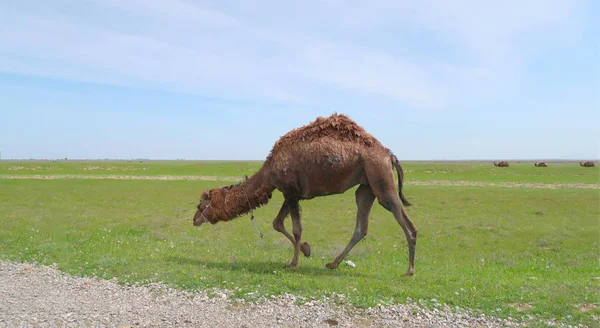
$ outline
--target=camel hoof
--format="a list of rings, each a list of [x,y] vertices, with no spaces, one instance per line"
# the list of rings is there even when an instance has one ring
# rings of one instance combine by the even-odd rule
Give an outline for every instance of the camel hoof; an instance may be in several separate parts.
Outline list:
[[[338,268],[338,264],[334,262],[333,262],[326,264],[326,267],[330,269],[336,269]]]
[[[301,251],[304,255],[305,257],[309,257],[311,253],[311,249],[309,244],[306,242],[305,242],[301,244]]]
[[[410,271],[402,275],[402,277],[410,277],[414,275],[414,272],[410,272]]]
[[[291,263],[289,264],[284,266],[284,269],[293,269],[297,267],[297,264],[293,264]]]

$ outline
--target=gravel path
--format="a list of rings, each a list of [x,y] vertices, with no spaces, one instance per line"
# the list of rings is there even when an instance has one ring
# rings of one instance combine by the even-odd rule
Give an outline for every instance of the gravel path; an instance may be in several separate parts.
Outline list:
[[[216,298],[210,298],[203,292],[186,292],[156,283],[143,286],[121,286],[114,281],[73,277],[60,272],[52,267],[0,261],[0,327],[204,327],[409,327],[495,327],[518,326],[515,322],[484,317],[477,317],[458,308],[452,311],[446,306],[432,311],[422,309],[414,305],[393,306],[364,309],[336,306],[329,302],[312,301],[304,305],[292,305],[295,298],[290,295],[270,299],[259,304],[248,304],[228,299],[226,291],[218,293]]]
[[[200,176],[196,175],[188,176],[181,176],[161,175],[157,176],[131,175],[4,175],[0,174],[0,179],[33,179],[44,180],[67,179],[82,179],[103,180],[107,179],[116,180],[192,180],[215,181],[234,181],[238,182],[242,181],[242,177],[214,176]],[[536,183],[502,182],[488,182],[466,181],[436,180],[428,181],[406,181],[405,185],[440,186],[460,186],[485,187],[531,188],[551,189],[572,188],[595,189],[600,189],[600,184],[570,183],[554,183],[550,184]]]

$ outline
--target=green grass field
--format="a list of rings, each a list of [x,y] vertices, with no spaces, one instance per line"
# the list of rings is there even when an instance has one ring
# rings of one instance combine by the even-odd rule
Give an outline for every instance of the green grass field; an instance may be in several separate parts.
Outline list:
[[[58,161],[54,163],[50,161],[2,161],[0,165],[0,175],[141,175],[146,176],[169,175],[175,176],[196,175],[205,175],[227,177],[242,177],[257,171],[263,162],[255,161],[134,161],[129,162],[125,161]],[[544,168],[534,167],[533,163],[513,163],[507,168],[496,167],[490,162],[402,162],[407,181],[449,180],[454,181],[507,182],[542,183],[579,183],[596,184],[600,183],[600,177],[598,167],[592,168],[581,168],[578,163],[550,163],[550,167]]]
[[[79,179],[42,180],[2,179],[1,175],[200,175],[228,177],[250,175],[260,167],[260,162],[22,162],[0,161],[0,259],[58,265],[59,269],[74,275],[116,278],[125,283],[159,281],[188,289],[217,287],[236,290],[235,296],[248,298],[289,293],[307,297],[318,297],[335,293],[347,295],[346,302],[359,306],[434,299],[449,305],[480,310],[484,313],[502,317],[556,318],[572,324],[594,325],[594,316],[600,316],[600,189],[578,188],[543,189],[525,188],[406,185],[405,194],[415,204],[407,210],[419,230],[416,257],[416,276],[407,279],[399,277],[406,271],[408,262],[405,238],[393,216],[377,204],[372,209],[368,235],[345,258],[357,264],[355,268],[342,265],[334,272],[324,266],[343,249],[352,235],[356,210],[352,188],[345,194],[325,197],[303,202],[303,236],[312,246],[312,257],[300,259],[299,269],[287,271],[282,268],[292,259],[292,246],[286,238],[272,229],[271,223],[283,201],[278,191],[269,204],[255,211],[256,221],[265,238],[258,236],[247,216],[225,223],[192,227],[192,218],[200,193],[205,189],[232,183],[224,181],[87,180]],[[599,168],[584,168],[575,163],[550,164],[549,168],[536,168],[530,163],[517,163],[508,168],[499,168],[487,163],[431,163],[405,162],[406,181],[450,180],[458,181],[561,183],[600,184]],[[291,229],[289,217],[285,224]]]

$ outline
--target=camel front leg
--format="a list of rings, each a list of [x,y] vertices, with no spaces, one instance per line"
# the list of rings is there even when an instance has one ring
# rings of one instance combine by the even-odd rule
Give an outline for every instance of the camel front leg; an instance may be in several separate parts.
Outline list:
[[[286,268],[294,268],[297,266],[299,259],[299,255],[301,246],[302,228],[300,220],[299,201],[295,198],[289,200],[289,208],[292,220],[293,226],[293,232],[295,241],[294,244],[294,253],[293,258],[289,265],[286,266]]]
[[[368,217],[373,204],[375,197],[369,186],[365,185],[361,185],[356,191],[355,195],[357,207],[356,226],[352,237],[349,243],[339,256],[335,258],[332,262],[327,264],[326,267],[330,269],[336,269],[350,251],[367,233],[368,227]]]
[[[287,237],[294,246],[296,242],[294,237],[286,230],[284,223],[285,219],[290,212],[290,208],[286,200],[284,202],[278,214],[274,220],[272,224],[274,229],[275,230],[282,233],[283,235]],[[306,242],[302,242],[300,248],[301,252],[303,253],[305,257],[309,257],[311,253],[311,249],[309,244]]]

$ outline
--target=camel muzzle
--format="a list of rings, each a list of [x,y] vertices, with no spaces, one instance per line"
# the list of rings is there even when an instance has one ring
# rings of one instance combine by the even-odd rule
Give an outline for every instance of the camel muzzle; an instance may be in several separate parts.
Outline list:
[[[199,226],[203,223],[208,222],[212,222],[210,223],[214,224],[217,222],[213,222],[207,219],[204,214],[207,212],[210,207],[211,209],[211,203],[209,203],[203,211],[200,211],[200,206],[198,209],[196,213],[195,214],[193,222],[194,226]]]
[[[206,222],[207,222],[207,220],[202,214],[200,211],[197,211],[194,217],[193,221],[193,225],[195,226],[199,226]]]

